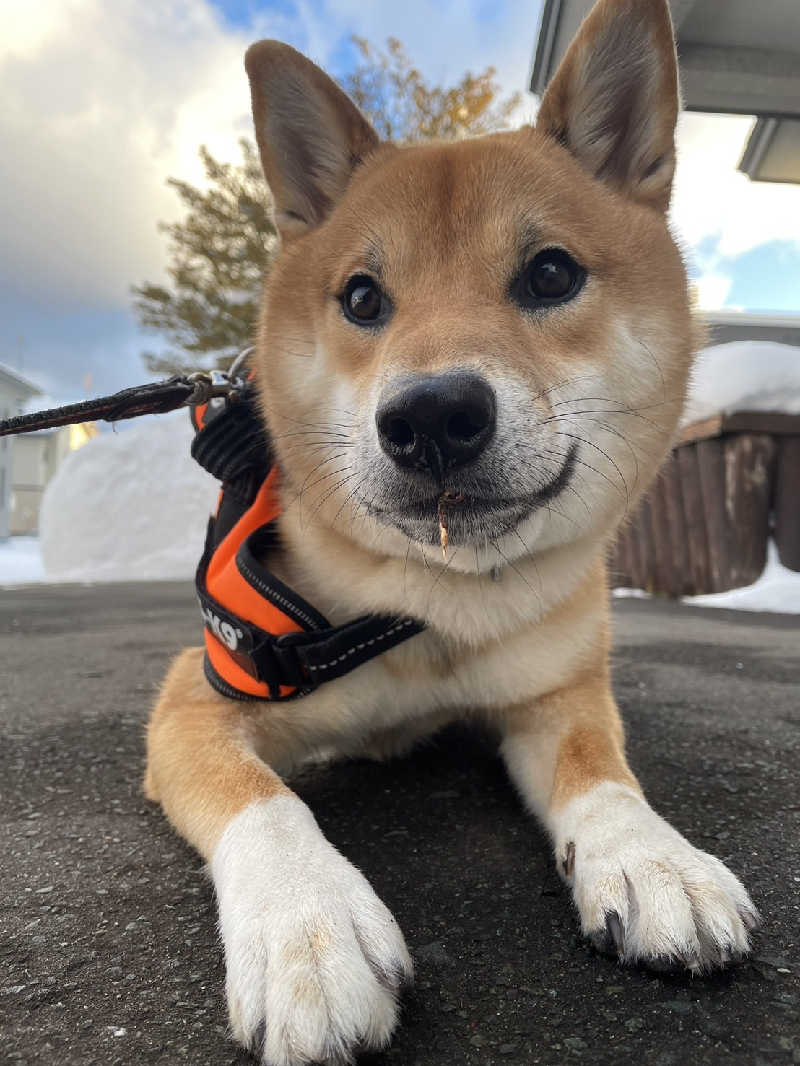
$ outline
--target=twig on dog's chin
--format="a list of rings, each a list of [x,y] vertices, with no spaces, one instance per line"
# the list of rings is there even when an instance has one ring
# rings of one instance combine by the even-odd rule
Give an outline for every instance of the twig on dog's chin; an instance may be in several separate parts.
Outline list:
[[[447,512],[440,498],[438,506],[438,516],[440,540],[443,558],[446,562],[448,542],[449,542],[447,523]]]
[[[447,506],[458,506],[464,502],[464,498],[463,494],[453,492],[448,490],[441,495],[438,502],[437,514],[439,525],[439,532],[443,558],[446,562],[447,558],[447,550],[449,542]]]

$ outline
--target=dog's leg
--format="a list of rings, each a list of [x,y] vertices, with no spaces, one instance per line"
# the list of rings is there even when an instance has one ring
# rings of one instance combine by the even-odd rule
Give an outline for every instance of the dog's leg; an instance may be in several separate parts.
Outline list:
[[[699,973],[718,967],[748,951],[748,931],[757,924],[758,914],[741,882],[716,858],[695,848],[649,806],[624,757],[623,729],[604,669],[595,680],[584,681],[544,697],[529,709],[507,714],[502,750],[510,775],[553,839],[559,872],[571,887],[584,932],[600,949],[615,953],[625,962],[642,964],[654,969],[685,968]]]
[[[216,695],[202,678],[202,653],[197,648],[182,654],[171,668],[148,728],[147,796],[159,802],[173,825],[208,860],[218,898],[221,933],[226,955],[228,1004],[233,1035],[271,1066],[348,1062],[357,1048],[379,1048],[387,1044],[396,1023],[398,989],[411,978],[411,962],[398,925],[362,875],[326,841],[309,809],[258,755],[288,758],[288,737],[272,736],[256,727],[248,707]]]

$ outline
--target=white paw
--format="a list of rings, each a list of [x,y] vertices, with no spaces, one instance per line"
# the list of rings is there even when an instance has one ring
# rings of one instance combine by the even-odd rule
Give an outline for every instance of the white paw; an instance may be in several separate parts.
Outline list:
[[[283,796],[252,804],[229,823],[210,863],[219,902],[220,928],[225,948],[229,1015],[234,1036],[270,1066],[301,1066],[312,1063],[351,1063],[355,1051],[385,1047],[397,1022],[397,998],[401,987],[412,979],[412,964],[399,926],[363,876],[325,839],[307,806],[294,796]]]
[[[602,950],[616,953],[625,963],[639,963],[654,969],[686,968],[694,972],[706,972],[743,956],[749,949],[748,932],[758,924],[759,916],[743,885],[718,859],[695,848],[659,815],[632,789],[608,781],[567,805],[554,822],[556,854],[560,872],[572,886],[584,933]]]

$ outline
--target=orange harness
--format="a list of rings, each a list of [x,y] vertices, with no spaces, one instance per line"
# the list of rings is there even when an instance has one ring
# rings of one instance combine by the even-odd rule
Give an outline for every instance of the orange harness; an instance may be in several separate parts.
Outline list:
[[[282,700],[305,695],[321,683],[340,676],[421,631],[425,627],[415,619],[368,615],[341,626],[332,626],[323,615],[269,571],[262,561],[278,538],[276,520],[279,516],[278,469],[271,460],[269,442],[255,404],[252,383],[246,385],[236,400],[220,398],[190,409],[196,434],[191,448],[193,457],[223,483],[216,513],[209,521],[204,553],[197,570],[196,587],[205,626],[205,670],[208,680],[221,694],[238,699]]]

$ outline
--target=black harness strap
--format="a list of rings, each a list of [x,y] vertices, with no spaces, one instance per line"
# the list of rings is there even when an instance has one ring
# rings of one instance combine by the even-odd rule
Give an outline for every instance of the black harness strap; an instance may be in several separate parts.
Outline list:
[[[274,636],[230,611],[211,596],[206,587],[206,572],[216,538],[213,518],[209,524],[207,545],[196,576],[196,589],[205,624],[225,647],[236,663],[255,679],[268,685],[272,700],[292,699],[306,694],[322,683],[340,677],[423,630],[425,626],[413,619],[378,615],[367,615],[336,627],[258,561],[253,550],[274,532],[270,525],[259,529],[242,544],[237,555],[237,568],[246,581],[304,628],[300,631]],[[220,677],[206,657],[206,677],[221,694],[241,699],[257,699],[235,689]],[[288,697],[280,696],[281,687],[295,689]]]
[[[368,615],[351,622],[313,635],[313,640],[306,643],[296,643],[298,657],[304,673],[317,684],[340,677],[361,664],[404,641],[425,628],[415,619]]]
[[[191,446],[191,456],[215,478],[228,484],[234,483],[245,474],[253,475],[263,481],[272,465],[271,450],[265,429],[258,412],[255,390],[249,383],[242,388],[236,401],[232,403],[221,397],[211,400],[206,410],[202,426],[198,430]]]
[[[207,589],[206,572],[215,549],[252,503],[272,464],[269,443],[258,409],[252,384],[242,387],[235,403],[222,399],[211,401],[193,442],[191,455],[223,484],[222,501],[216,518],[210,519],[204,553],[196,573],[196,590],[206,625],[241,669],[269,687],[271,700],[293,699],[305,695],[326,681],[334,680],[425,629],[416,619],[369,614],[335,627],[324,616],[266,567],[262,561],[278,538],[274,521],[260,527],[243,541],[236,554],[236,568],[248,584],[301,627],[301,631],[275,635],[241,618],[214,598]],[[207,680],[224,696],[241,700],[260,699],[240,691],[218,674],[206,655],[205,666]],[[281,688],[291,689],[289,696],[281,696]]]

